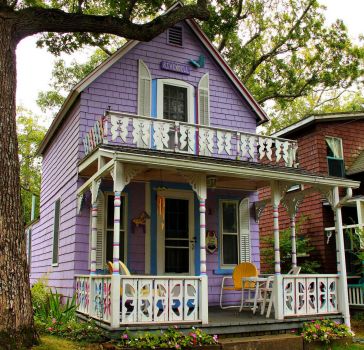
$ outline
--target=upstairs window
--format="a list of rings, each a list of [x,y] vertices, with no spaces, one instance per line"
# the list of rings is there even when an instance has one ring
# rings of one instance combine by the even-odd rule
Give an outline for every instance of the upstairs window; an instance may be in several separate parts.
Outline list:
[[[182,47],[183,44],[182,27],[178,26],[173,26],[175,27],[169,28],[167,38],[168,44]]]
[[[187,88],[165,84],[164,83],[163,90],[164,97],[163,102],[163,118],[166,119],[183,122],[187,122]]]
[[[326,137],[327,154],[328,168],[328,174],[332,176],[343,177],[345,176],[344,160],[343,156],[342,139],[334,137]]]

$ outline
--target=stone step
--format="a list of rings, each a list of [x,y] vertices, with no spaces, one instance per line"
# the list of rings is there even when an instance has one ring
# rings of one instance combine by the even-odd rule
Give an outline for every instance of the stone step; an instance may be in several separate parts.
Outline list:
[[[299,336],[295,335],[287,334],[282,334],[278,335],[267,335],[251,337],[233,338],[228,338],[220,339],[219,341],[221,344],[223,350],[303,350],[303,338]]]

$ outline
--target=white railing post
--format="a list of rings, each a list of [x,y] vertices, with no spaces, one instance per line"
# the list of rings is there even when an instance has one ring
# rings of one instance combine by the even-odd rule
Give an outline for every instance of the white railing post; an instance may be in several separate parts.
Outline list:
[[[95,289],[94,280],[90,274],[89,281],[89,288],[90,286],[89,295],[89,316],[91,317],[95,316]]]
[[[111,327],[114,328],[118,328],[120,325],[120,274],[118,273],[113,273],[111,277]]]
[[[200,303],[200,317],[202,324],[208,324],[208,279],[207,275],[201,275],[200,286],[199,305]]]
[[[345,323],[350,328],[350,321],[349,304],[348,297],[347,276],[346,269],[345,252],[343,232],[342,217],[339,194],[339,187],[334,187],[333,191],[335,216],[336,236],[336,245],[338,252],[337,259],[339,278],[338,294],[339,308],[343,315]]]

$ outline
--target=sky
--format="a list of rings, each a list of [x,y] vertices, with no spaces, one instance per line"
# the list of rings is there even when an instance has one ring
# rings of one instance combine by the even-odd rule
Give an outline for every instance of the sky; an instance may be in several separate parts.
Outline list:
[[[17,104],[22,106],[32,111],[36,114],[43,115],[36,103],[36,100],[39,92],[47,89],[50,81],[53,64],[56,58],[44,49],[36,48],[36,37],[29,37],[20,42],[17,49],[17,76],[18,80],[17,91]],[[358,38],[359,34],[364,34],[364,24],[363,20],[364,6],[364,0],[321,0],[321,3],[327,7],[326,16],[327,23],[332,23],[338,18],[342,19],[347,26],[350,34],[354,39]],[[87,58],[88,52],[62,56],[68,63],[74,59],[83,63]],[[51,118],[48,116],[43,116],[45,123],[49,125]]]

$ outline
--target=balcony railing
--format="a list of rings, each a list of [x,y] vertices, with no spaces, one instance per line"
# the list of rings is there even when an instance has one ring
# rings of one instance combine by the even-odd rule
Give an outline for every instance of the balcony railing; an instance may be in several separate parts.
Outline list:
[[[96,122],[85,136],[83,141],[85,154],[89,154],[94,148],[101,144],[109,144],[148,149],[213,157],[280,165],[291,167],[298,167],[296,158],[298,146],[296,141],[285,139],[265,136],[234,130],[167,120],[114,112],[107,112],[105,116]]]
[[[343,225],[343,229],[345,234],[349,234],[350,236],[350,240],[352,241],[355,239],[358,243],[360,249],[364,249],[364,241],[363,236],[364,228],[364,224],[353,224],[349,225]],[[328,227],[324,229],[327,237],[328,242],[333,235],[335,235],[336,228],[334,227]],[[346,247],[347,250],[351,247]]]

